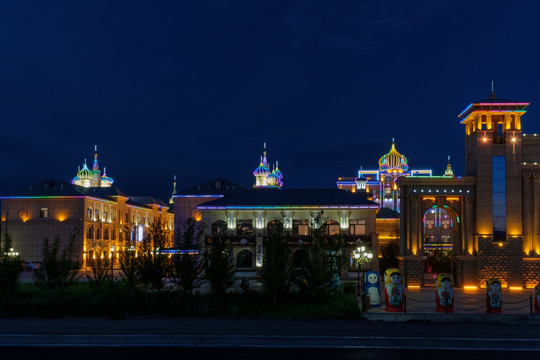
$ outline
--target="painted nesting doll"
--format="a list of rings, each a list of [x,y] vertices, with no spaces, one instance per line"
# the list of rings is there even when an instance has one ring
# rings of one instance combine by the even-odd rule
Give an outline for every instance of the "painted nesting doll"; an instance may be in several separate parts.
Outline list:
[[[501,283],[499,279],[495,278],[487,280],[486,285],[486,311],[489,313],[502,313],[502,300]]]
[[[385,271],[385,300],[386,306],[385,311],[390,312],[403,312],[403,305],[404,289],[402,281],[402,275],[400,270],[396,268],[392,268]]]
[[[372,271],[368,271],[365,276],[364,289],[365,293],[369,296],[370,306],[373,307],[378,307],[381,305],[380,290],[380,277],[378,272]]]
[[[437,281],[436,300],[437,312],[454,312],[454,301],[453,282],[453,278],[451,274],[445,273],[440,273],[437,277]]]
[[[536,313],[540,313],[540,283],[535,286],[534,301],[534,312]]]

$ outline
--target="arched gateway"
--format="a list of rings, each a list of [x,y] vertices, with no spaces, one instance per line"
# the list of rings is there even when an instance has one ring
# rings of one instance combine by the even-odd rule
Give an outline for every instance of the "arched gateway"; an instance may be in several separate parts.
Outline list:
[[[472,177],[402,177],[397,180],[400,191],[401,228],[400,241],[400,266],[404,271],[406,286],[422,286],[426,285],[425,275],[427,253],[440,243],[441,247],[451,248],[453,265],[452,270],[459,285],[463,284],[468,258],[472,259],[476,249],[474,241],[474,209],[473,205],[476,186],[476,179]],[[426,224],[426,214],[432,212],[437,213],[436,209],[442,209],[451,224],[445,239],[441,239],[439,234],[429,231],[430,224]]]

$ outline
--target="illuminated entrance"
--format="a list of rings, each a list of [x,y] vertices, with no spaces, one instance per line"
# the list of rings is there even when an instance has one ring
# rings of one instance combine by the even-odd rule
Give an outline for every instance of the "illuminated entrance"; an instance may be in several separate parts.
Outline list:
[[[454,223],[457,222],[457,217],[446,207],[440,207],[435,205],[424,213],[423,220],[423,254],[426,258],[425,262],[424,271],[425,285],[434,285],[438,273],[452,273],[453,237],[453,233]]]
[[[417,286],[434,285],[437,272],[448,272],[454,275],[457,286],[461,286],[464,270],[463,261],[468,261],[470,254],[476,253],[474,230],[474,205],[476,182],[474,178],[461,178],[449,176],[437,177],[421,177],[404,177],[397,180],[400,191],[400,267],[404,273],[404,279],[407,286]]]

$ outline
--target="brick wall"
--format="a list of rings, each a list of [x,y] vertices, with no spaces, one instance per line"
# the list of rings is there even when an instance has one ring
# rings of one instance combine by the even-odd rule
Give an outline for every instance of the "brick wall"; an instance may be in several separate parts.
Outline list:
[[[478,241],[478,281],[480,286],[485,287],[486,280],[490,278],[499,278],[503,286],[525,286],[524,279],[523,249],[521,238],[509,238],[507,242],[501,243],[492,242],[491,238],[479,238]]]

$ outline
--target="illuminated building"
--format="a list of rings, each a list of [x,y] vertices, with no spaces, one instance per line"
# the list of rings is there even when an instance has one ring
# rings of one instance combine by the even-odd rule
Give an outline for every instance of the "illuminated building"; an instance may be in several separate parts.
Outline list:
[[[396,150],[394,141],[393,139],[390,151],[382,156],[379,160],[379,166],[378,170],[367,170],[359,169],[357,178],[349,177],[342,177],[338,178],[337,185],[339,189],[355,192],[362,191],[371,195],[373,201],[379,203],[381,208],[388,208],[393,210],[399,212],[399,191],[396,182],[398,178],[408,176],[432,176],[432,170],[409,170],[409,166],[407,162],[407,158]]]
[[[426,285],[424,273],[426,256],[431,251],[445,247],[451,251],[452,271],[459,286],[485,286],[485,281],[490,278],[500,278],[503,287],[522,288],[534,286],[540,281],[540,206],[540,137],[522,134],[522,117],[525,113],[528,102],[499,99],[492,90],[488,99],[471,103],[459,116],[465,129],[466,176],[401,177],[397,181],[400,193],[401,232],[400,237],[400,266],[405,272],[405,278],[409,285]],[[438,223],[440,224],[438,231],[446,230],[446,234],[428,231]],[[453,173],[447,168],[447,175]]]
[[[268,165],[266,145],[259,166],[254,170],[255,186],[250,190],[222,178],[181,191],[174,196],[175,210],[175,227],[179,233],[189,216],[206,224],[205,232],[200,237],[203,246],[210,246],[215,236],[226,236],[232,244],[234,259],[238,276],[255,276],[257,269],[262,266],[264,259],[265,241],[270,241],[269,235],[276,218],[284,217],[285,227],[291,234],[292,259],[293,267],[300,267],[310,250],[312,229],[312,214],[322,211],[325,222],[323,226],[326,240],[331,242],[334,236],[338,236],[344,240],[344,246],[335,256],[349,255],[361,243],[369,246],[374,255],[371,265],[373,269],[378,269],[378,239],[375,216],[379,206],[364,196],[336,189],[283,189],[282,174],[276,166],[273,172]],[[343,274],[357,265],[350,261],[344,268]]]
[[[62,241],[62,246],[67,246],[71,236],[75,237],[75,252],[73,260],[80,263],[84,266],[88,265],[88,260],[95,258],[96,254],[114,257],[118,266],[119,251],[124,249],[126,240],[142,240],[147,229],[156,220],[160,220],[168,230],[169,241],[172,245],[174,215],[169,211],[169,205],[151,197],[130,197],[111,184],[114,181],[99,171],[96,151],[92,171],[83,166],[71,183],[57,180],[47,180],[9,193],[1,197],[2,236],[7,232],[13,240],[13,246],[25,261],[41,261],[44,238],[51,240],[58,236]]]

